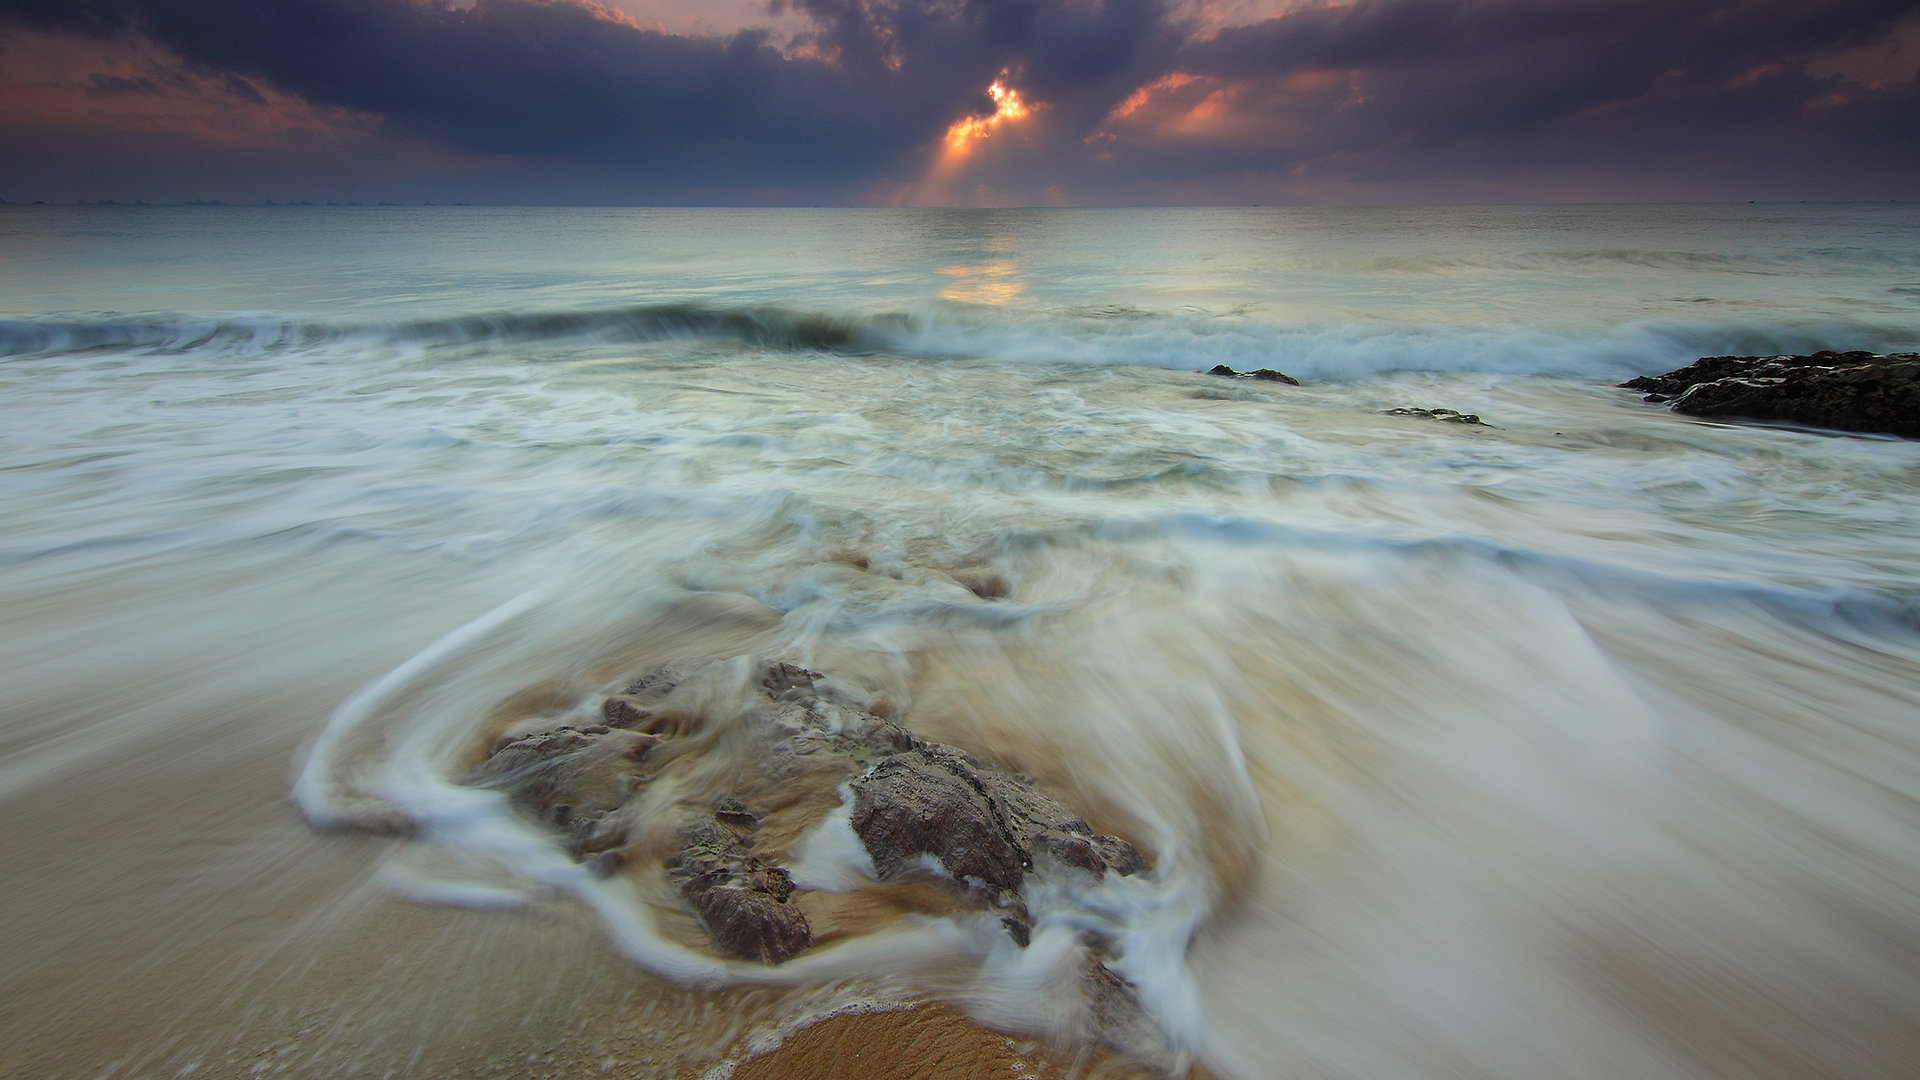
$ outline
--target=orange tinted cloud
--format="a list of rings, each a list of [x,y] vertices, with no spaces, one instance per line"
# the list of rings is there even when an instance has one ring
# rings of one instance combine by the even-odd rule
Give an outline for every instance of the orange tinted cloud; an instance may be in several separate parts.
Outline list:
[[[1290,10],[1313,4],[1317,6],[1332,6],[1317,0],[1182,0],[1174,5],[1179,14],[1192,22],[1199,36],[1210,35],[1225,27],[1250,24],[1284,14]]]
[[[1120,102],[1082,142],[1096,148],[1112,143],[1162,140],[1215,142],[1270,141],[1296,128],[1298,117],[1320,116],[1365,104],[1372,99],[1364,92],[1362,72],[1312,67],[1279,73],[1267,77],[1230,79],[1176,70],[1142,85]]]
[[[185,63],[159,46],[140,39],[93,41],[57,34],[18,30],[7,37],[7,64],[0,68],[0,96],[9,102],[9,119],[12,123],[178,136],[227,144],[270,142],[295,135],[340,139],[367,137],[380,127],[378,118],[340,107],[316,106],[250,79],[212,74]]]
[[[1196,81],[1197,76],[1176,71],[1161,77],[1138,88],[1110,113],[1109,119],[1123,119],[1130,116],[1146,105],[1155,92],[1175,91]]]
[[[1837,76],[1869,89],[1884,90],[1920,79],[1920,16],[1914,16],[1901,23],[1885,40],[1869,45],[1856,46],[1831,52],[1816,58],[1807,68],[1809,74],[1818,77]]]
[[[986,89],[988,94],[996,104],[996,111],[986,117],[968,116],[952,124],[944,138],[949,154],[964,155],[979,141],[989,137],[1004,124],[1024,119],[1032,112],[1020,97],[1018,91],[997,80]]]
[[[1100,129],[1086,139],[1089,144],[1116,138],[1115,129],[1163,137],[1195,137],[1224,136],[1237,126],[1236,103],[1252,88],[1249,82],[1222,80],[1175,71],[1139,87],[1110,112]]]
[[[952,123],[944,135],[939,153],[922,182],[913,189],[911,201],[923,205],[943,205],[954,201],[954,186],[982,143],[1011,126],[1018,126],[1047,107],[1042,103],[1028,104],[1004,73],[985,90],[996,107],[991,114],[964,116]],[[996,205],[999,197],[982,183],[976,187],[972,197],[974,205]]]

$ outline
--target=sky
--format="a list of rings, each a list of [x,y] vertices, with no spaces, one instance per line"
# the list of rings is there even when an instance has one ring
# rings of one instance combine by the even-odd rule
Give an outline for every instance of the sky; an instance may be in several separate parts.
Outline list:
[[[1920,199],[1920,0],[376,0],[0,0],[0,198],[16,201],[362,201],[649,205],[1172,205],[1862,200]]]

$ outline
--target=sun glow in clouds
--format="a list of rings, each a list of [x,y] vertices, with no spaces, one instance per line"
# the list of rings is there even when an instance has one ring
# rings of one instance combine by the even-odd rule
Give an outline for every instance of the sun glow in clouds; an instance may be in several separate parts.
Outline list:
[[[964,156],[975,143],[990,136],[1003,124],[1020,121],[1030,115],[1030,109],[1022,101],[1017,90],[1005,85],[1003,81],[995,80],[986,91],[996,104],[996,112],[986,117],[966,116],[949,127],[946,137],[947,154],[952,157]]]
[[[953,185],[981,143],[1011,125],[1018,125],[1046,109],[1045,103],[1028,104],[1009,83],[1005,71],[985,91],[996,107],[992,113],[985,115],[966,115],[949,126],[944,138],[944,144],[921,182],[903,191],[899,199],[921,205],[951,205],[953,201]],[[983,197],[976,193],[976,200]]]

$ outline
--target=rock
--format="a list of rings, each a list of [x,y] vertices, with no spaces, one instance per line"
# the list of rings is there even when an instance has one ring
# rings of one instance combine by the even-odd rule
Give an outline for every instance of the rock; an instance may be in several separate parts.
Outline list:
[[[745,837],[757,825],[760,815],[728,796],[712,816],[693,820],[680,828],[681,850],[666,862],[669,875],[692,906],[718,952],[775,965],[790,959],[811,945],[811,931],[803,912],[788,902],[794,890],[788,871],[754,856]]]
[[[915,738],[903,728],[896,724],[886,721],[881,721],[867,728],[862,734],[862,741],[874,748],[889,753],[897,753],[912,749],[916,742]]]
[[[714,811],[714,817],[722,823],[733,827],[751,830],[757,828],[763,815],[757,811],[753,810],[736,798],[727,795],[718,802]]]
[[[1075,812],[1022,777],[949,746],[922,739],[879,713],[893,708],[884,698],[871,700],[811,669],[776,659],[750,669],[725,661],[698,671],[660,671],[636,681],[603,701],[605,724],[573,725],[502,738],[466,782],[507,792],[516,806],[554,828],[566,850],[601,873],[617,871],[633,851],[659,850],[660,833],[646,834],[626,803],[653,779],[640,770],[658,746],[685,738],[658,758],[680,792],[688,770],[704,769],[697,746],[728,746],[724,781],[740,794],[722,796],[676,827],[662,868],[707,932],[717,953],[779,964],[809,947],[813,936],[787,870],[754,845],[769,815],[741,798],[766,799],[777,814],[795,806],[830,807],[843,783],[850,798],[850,823],[883,882],[925,873],[964,905],[995,914],[1017,944],[1027,946],[1033,929],[1024,891],[1031,876],[1094,883],[1110,871],[1127,876],[1148,869],[1147,862],[1127,840],[1095,833]],[[791,844],[795,822],[787,817],[775,833]],[[716,702],[725,714],[702,716]]]
[[[1619,385],[1644,392],[1648,402],[1665,403],[1676,412],[1700,417],[1773,421],[1845,431],[1920,438],[1920,353],[1877,355],[1861,351],[1841,353],[1825,351],[1807,355],[1705,357],[1688,366],[1662,375],[1641,377]]]
[[[775,701],[798,701],[818,697],[814,692],[814,681],[821,675],[805,668],[782,662],[773,662],[762,667],[759,681],[762,689]]]
[[[466,783],[506,792],[516,806],[565,831],[565,845],[578,859],[604,852],[625,842],[625,831],[610,815],[646,781],[639,765],[661,740],[649,735],[594,725],[585,729],[568,727],[530,734],[504,743],[470,773]]]
[[[952,569],[949,574],[955,581],[982,599],[1003,599],[1010,595],[1011,589],[1005,577],[990,567],[973,566]]]
[[[625,688],[622,693],[630,697],[639,697],[654,701],[662,699],[672,692],[688,673],[672,668],[663,668],[647,674]]]
[[[652,711],[641,708],[630,700],[618,697],[609,697],[603,705],[603,715],[610,726],[631,729],[639,729],[654,716]]]
[[[1268,368],[1257,369],[1250,372],[1238,372],[1226,365],[1220,364],[1209,370],[1208,374],[1216,376],[1278,382],[1295,386],[1301,385],[1297,379],[1276,370]]]
[[[1169,1046],[1168,1037],[1144,1010],[1134,985],[1105,965],[1090,952],[1084,962],[1083,986],[1090,1006],[1091,1037],[1104,1044],[1118,1048],[1134,1048],[1146,1046]]]
[[[1003,812],[988,797],[976,772],[943,749],[931,745],[888,757],[853,783],[852,827],[868,851],[880,880],[887,880],[918,864],[920,855],[934,856],[950,878],[977,882],[1005,892],[1017,892],[1032,858]]]
[[[603,702],[602,714],[608,726],[634,730],[649,734],[679,734],[691,718],[684,710],[671,709],[663,706],[664,701],[690,673],[675,667],[651,672]]]
[[[1424,418],[1459,424],[1487,426],[1477,414],[1466,414],[1448,409],[1429,409],[1403,407],[1386,410],[1385,415],[1403,416]]]
[[[850,784],[853,797],[850,822],[883,882],[919,870],[930,856],[945,874],[989,907],[1003,911],[1002,922],[1020,945],[1026,945],[1031,926],[1022,890],[1027,873],[1074,873],[1097,879],[1110,870],[1128,876],[1148,867],[1136,849],[1121,838],[1098,835],[1073,812],[1029,782],[940,743],[920,742],[910,750],[888,756]]]

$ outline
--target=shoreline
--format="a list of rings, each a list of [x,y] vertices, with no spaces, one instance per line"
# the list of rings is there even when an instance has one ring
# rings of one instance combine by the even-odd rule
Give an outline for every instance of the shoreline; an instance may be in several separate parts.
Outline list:
[[[688,1078],[700,1080],[780,1080],[801,1076],[813,1080],[888,1080],[911,1077],[923,1080],[971,1080],[975,1078],[1014,1076],[1034,1080],[1074,1078],[1117,1080],[1156,1080],[1169,1074],[1106,1049],[1084,1045],[1067,1049],[1029,1038],[1006,1034],[980,1025],[949,1005],[931,1003],[884,1011],[855,1011],[829,1016],[801,1027],[765,1053],[725,1062]],[[1181,1075],[1197,1080],[1211,1080],[1205,1069],[1195,1066]]]

